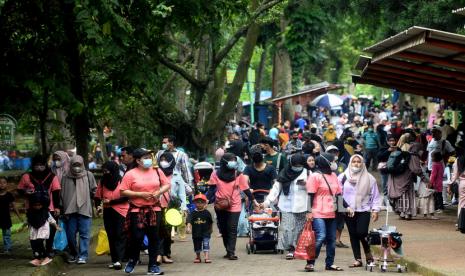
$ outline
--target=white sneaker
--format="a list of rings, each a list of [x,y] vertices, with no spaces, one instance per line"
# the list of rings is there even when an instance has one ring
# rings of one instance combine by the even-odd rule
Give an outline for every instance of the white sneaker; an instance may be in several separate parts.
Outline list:
[[[86,264],[87,262],[85,259],[81,258],[79,258],[77,262],[77,264]]]
[[[435,211],[436,214],[440,214],[444,212],[440,209],[439,209]]]

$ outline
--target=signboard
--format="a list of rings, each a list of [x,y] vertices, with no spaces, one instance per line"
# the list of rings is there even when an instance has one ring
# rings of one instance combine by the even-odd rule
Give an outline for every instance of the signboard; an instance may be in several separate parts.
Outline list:
[[[7,147],[15,145],[15,132],[17,123],[15,119],[11,116],[6,114],[0,114],[0,147]]]

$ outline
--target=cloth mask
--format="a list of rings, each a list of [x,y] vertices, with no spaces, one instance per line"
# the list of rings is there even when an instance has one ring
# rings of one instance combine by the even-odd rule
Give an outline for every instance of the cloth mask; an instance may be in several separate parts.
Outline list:
[[[62,165],[62,161],[58,160],[56,161],[54,161],[54,165],[57,169],[58,168],[62,167],[63,163]]]
[[[169,149],[168,148],[168,145],[164,143],[162,145],[162,149],[165,150]]]
[[[144,159],[142,160],[143,164],[143,167],[148,169],[148,168],[152,167],[153,163],[152,159]]]
[[[168,168],[169,167],[171,163],[166,161],[161,161],[160,163],[160,167],[164,169]]]
[[[330,167],[332,171],[336,171],[338,167],[337,163],[333,162],[332,161]]]
[[[351,171],[354,173],[357,173],[361,171],[362,169],[363,168],[351,167]]]

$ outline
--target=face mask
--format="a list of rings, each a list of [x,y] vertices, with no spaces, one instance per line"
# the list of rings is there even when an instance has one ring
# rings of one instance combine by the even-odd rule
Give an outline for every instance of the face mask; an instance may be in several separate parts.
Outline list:
[[[237,162],[238,161],[228,161],[227,164],[227,168],[230,169],[236,169],[238,165]]]
[[[303,169],[303,167],[299,167],[293,166],[291,168],[292,171],[297,172],[301,172]]]
[[[253,155],[252,158],[253,162],[256,163],[261,163],[263,160],[263,155],[261,153],[257,153]]]
[[[373,132],[375,130],[373,128],[369,128],[368,130],[369,132]]]
[[[54,161],[54,166],[58,168],[62,167],[62,162],[58,160],[56,161]]]
[[[332,161],[330,167],[332,171],[336,171],[338,167],[337,163],[333,162]]]
[[[363,168],[351,167],[351,171],[354,173],[357,173],[361,171],[362,169]]]
[[[77,173],[81,173],[82,172],[82,168],[80,167],[72,167],[73,172],[79,174]]]
[[[42,172],[45,171],[45,166],[43,165],[36,165],[38,166],[34,166],[34,171]]]
[[[162,145],[162,149],[165,150],[169,149],[168,148],[168,145],[164,143]]]
[[[152,167],[153,163],[152,159],[142,159],[143,167],[148,169],[148,168]]]
[[[166,161],[161,161],[160,163],[160,167],[164,169],[168,168],[169,167],[171,163]]]

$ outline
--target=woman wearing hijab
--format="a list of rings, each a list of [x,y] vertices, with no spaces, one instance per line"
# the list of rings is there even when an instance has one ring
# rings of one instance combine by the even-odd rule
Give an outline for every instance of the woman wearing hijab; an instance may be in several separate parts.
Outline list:
[[[52,157],[52,161],[51,170],[57,177],[59,182],[61,182],[62,177],[68,173],[69,169],[70,158],[69,157],[67,153],[63,151],[55,151]]]
[[[307,170],[305,169],[306,161],[305,157],[301,154],[293,154],[285,168],[281,171],[270,192],[263,203],[263,207],[268,207],[277,203],[282,216],[279,233],[277,249],[289,251],[285,259],[293,259],[296,245],[305,223],[305,218],[308,207],[307,193],[305,184],[307,177]]]
[[[46,194],[48,197],[50,202],[48,208],[56,221],[60,213],[60,191],[61,187],[58,178],[52,172],[48,166],[47,159],[45,156],[37,155],[31,159],[31,172],[27,173],[22,176],[17,188],[19,193],[26,196],[26,200],[27,200],[29,196],[37,192]],[[53,240],[56,232],[55,228],[51,228],[49,237],[46,242],[46,253],[48,257],[54,257],[53,244]],[[28,208],[28,202],[26,201],[26,208]]]
[[[410,146],[409,152],[410,156],[409,164],[407,170],[401,174],[397,175],[389,174],[388,179],[388,196],[390,200],[395,202],[395,211],[399,214],[400,218],[409,220],[417,214],[417,209],[415,197],[414,183],[416,182],[418,176],[420,176],[425,183],[430,182],[423,173],[420,163],[420,157],[422,153],[422,147],[419,143],[415,143]]]
[[[411,145],[410,143],[411,139],[411,134],[409,133],[404,133],[399,139],[398,144],[397,142],[397,147],[401,149],[400,150],[408,152]]]
[[[349,268],[363,267],[361,256],[360,243],[362,244],[366,258],[367,264],[373,261],[373,257],[367,240],[370,218],[375,222],[378,218],[378,213],[380,209],[380,200],[378,188],[375,178],[367,171],[362,155],[355,155],[351,157],[349,165],[345,172],[338,177],[343,186],[343,195],[344,199],[354,212],[354,216],[345,218],[350,238],[351,245],[355,261]]]
[[[131,240],[129,251],[129,260],[125,267],[125,273],[133,273],[139,261],[141,245],[146,234],[148,239],[148,250],[149,254],[148,271],[148,275],[160,275],[163,273],[157,263],[157,255],[159,247],[159,229],[161,225],[162,214],[161,197],[169,190],[171,185],[169,181],[161,170],[153,168],[152,152],[139,147],[139,149],[134,150],[133,155],[137,166],[125,174],[122,180],[120,191],[122,196],[128,196],[130,199],[130,204],[127,219]]]
[[[108,267],[119,271],[122,267],[122,260],[125,256],[126,240],[126,233],[124,233],[125,218],[126,218],[129,208],[128,197],[122,197],[120,194],[120,187],[121,177],[119,171],[119,167],[117,163],[113,161],[107,161],[102,166],[103,175],[95,195],[95,202],[98,210],[101,208],[101,204],[103,203],[103,217],[104,225],[108,238],[112,262]]]
[[[235,255],[235,251],[237,236],[237,229],[242,205],[240,192],[243,191],[255,207],[260,206],[254,198],[249,188],[247,177],[237,171],[238,169],[238,164],[236,156],[231,153],[225,153],[220,162],[220,167],[211,174],[209,182],[210,188],[208,194],[212,193],[216,186],[215,197],[217,201],[222,200],[223,202],[227,200],[229,203],[229,207],[222,209],[215,208],[219,228],[222,235],[223,243],[226,250],[226,255],[223,257],[231,260],[236,260],[239,258]]]
[[[311,220],[315,234],[316,241],[315,248],[315,259],[311,260],[307,260],[307,264],[304,269],[310,272],[314,271],[315,260],[318,258],[323,242],[326,242],[326,255],[325,266],[326,270],[335,271],[342,271],[342,269],[334,264],[336,242],[336,230],[337,226],[334,202],[335,197],[342,194],[342,190],[339,181],[334,171],[337,167],[334,155],[327,153],[323,153],[316,158],[317,172],[312,174],[308,179],[306,186],[310,204],[309,212],[307,214],[307,220]],[[343,206],[347,207],[347,211],[350,216],[353,216],[353,211],[344,200]]]
[[[387,139],[388,147],[384,148],[381,148],[379,152],[378,153],[378,168],[381,176],[383,192],[384,196],[387,196],[387,183],[389,174],[386,171],[387,162],[391,153],[395,151],[400,150],[396,145],[397,142],[395,136],[391,134],[389,134]]]
[[[187,212],[187,207],[186,194],[184,182],[177,181],[175,180],[181,178],[173,178],[173,174],[176,163],[173,154],[167,151],[166,151],[160,155],[158,164],[160,168],[163,172],[171,184],[171,188],[168,192],[164,193],[160,199],[161,206],[164,210],[169,207],[171,198],[175,199],[182,204],[180,207],[182,211]],[[173,260],[171,258],[171,245],[172,241],[171,236],[171,230],[172,226],[168,224],[167,225],[163,219],[160,228],[160,248],[159,252],[160,254],[157,258],[157,263],[173,263]]]
[[[83,156],[77,155],[70,160],[70,170],[66,176],[63,176],[61,183],[61,194],[60,194],[63,211],[66,233],[68,241],[69,253],[68,262],[76,262],[79,264],[86,264],[88,257],[88,252],[91,235],[92,213],[92,198],[94,197],[97,187],[95,179],[92,173],[87,171],[84,166]],[[79,231],[79,247],[77,246],[76,235]]]

